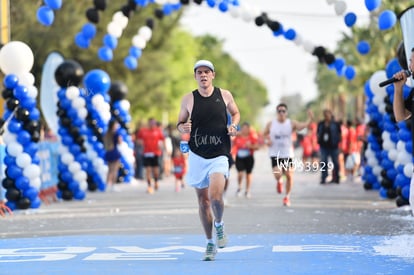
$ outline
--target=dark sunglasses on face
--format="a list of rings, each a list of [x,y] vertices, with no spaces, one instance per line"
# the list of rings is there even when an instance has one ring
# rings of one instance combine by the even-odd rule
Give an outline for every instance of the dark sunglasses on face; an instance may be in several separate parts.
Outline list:
[[[278,113],[286,113],[286,110],[282,109],[277,110]]]

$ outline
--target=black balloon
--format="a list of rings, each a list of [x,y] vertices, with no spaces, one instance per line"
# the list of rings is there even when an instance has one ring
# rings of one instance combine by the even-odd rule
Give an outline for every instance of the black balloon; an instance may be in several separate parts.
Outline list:
[[[393,199],[395,199],[397,197],[397,193],[395,189],[391,188],[392,189],[388,189],[386,193],[388,198]]]
[[[387,178],[383,178],[381,181],[381,186],[385,188],[385,189],[389,189],[393,187],[393,181]]]
[[[59,181],[57,185],[58,189],[61,190],[66,190],[68,189],[67,185],[68,184],[62,181]],[[59,177],[60,179],[60,174]]]
[[[364,189],[367,190],[371,190],[373,187],[371,183],[364,183]]]
[[[274,32],[274,31],[278,31],[281,27],[280,23],[277,21],[268,20],[266,23],[269,28]]]
[[[19,104],[19,100],[15,98],[10,98],[6,101],[6,105],[9,110],[13,111]]]
[[[190,1],[191,0],[180,0],[180,3],[184,5],[188,5]]]
[[[34,142],[39,142],[40,140],[40,132],[36,131],[35,130],[32,134],[31,132],[31,140]]]
[[[397,197],[396,201],[396,205],[399,207],[407,205],[409,205],[409,201],[400,196],[398,197]]]
[[[35,132],[36,131],[40,131],[40,123],[38,121],[34,120],[31,120],[29,121],[23,125],[23,128],[29,132],[31,134]]]
[[[27,109],[19,107],[16,112],[16,117],[17,119],[22,121],[25,122],[29,120],[29,117],[30,113]]]
[[[111,86],[109,92],[110,97],[112,102],[124,99],[127,95],[128,91],[128,88],[124,82],[119,81],[115,81],[111,83]]]
[[[29,199],[24,197],[22,198],[20,198],[17,202],[17,204],[16,204],[19,209],[28,209],[30,207],[31,203]]]
[[[146,18],[146,26],[147,26],[151,29],[155,28],[154,27],[154,20],[152,18],[148,18],[147,20]]]
[[[5,99],[7,99],[13,96],[13,90],[9,89],[4,89],[2,92],[2,97]]]
[[[5,195],[8,200],[12,201],[16,201],[20,198],[21,192],[16,188],[9,188],[8,190],[7,188],[6,194],[7,195]]]
[[[127,4],[130,8],[132,10],[136,10],[137,6],[136,2],[134,1],[136,0],[128,0],[128,4]]]
[[[14,188],[15,186],[15,181],[12,179],[8,177],[5,177],[2,181],[2,185],[5,189]]]
[[[72,191],[68,190],[63,190],[62,193],[62,199],[67,200],[71,200],[73,199],[73,195]]]
[[[106,9],[107,5],[106,0],[94,0],[94,5],[97,10],[100,10],[104,11]]]
[[[160,9],[156,9],[154,12],[155,17],[159,19],[162,19],[164,17],[164,13],[163,10]]]
[[[324,56],[324,60],[327,65],[331,65],[332,64],[335,62],[335,56],[333,54],[329,53],[325,55]]]
[[[130,18],[131,14],[132,15],[133,10],[129,5],[125,5],[121,7],[121,11],[123,14],[125,16],[129,18]]]
[[[194,0],[195,3],[200,5],[203,1],[204,0]]]
[[[77,61],[71,60],[67,60],[58,66],[58,67],[55,72],[55,77],[56,81],[61,87],[78,86],[81,82],[84,75],[84,71],[82,67]]]
[[[255,24],[258,26],[263,26],[265,23],[265,21],[263,17],[261,16],[259,16],[255,18]]]
[[[86,12],[86,16],[89,21],[96,24],[99,22],[99,14],[97,9],[95,8],[89,8]]]

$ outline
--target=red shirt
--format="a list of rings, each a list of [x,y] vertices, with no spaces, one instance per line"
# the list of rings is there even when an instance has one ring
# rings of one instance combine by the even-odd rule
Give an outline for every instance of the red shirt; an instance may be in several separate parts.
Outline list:
[[[147,153],[147,155],[154,154],[155,156],[159,156],[162,154],[162,150],[160,144],[161,141],[164,141],[164,137],[163,133],[160,128],[141,128],[137,135],[138,139],[142,140],[143,144],[143,149],[144,157]]]
[[[303,155],[307,157],[311,156],[312,154],[313,149],[312,142],[312,136],[309,134],[308,134],[304,136],[301,142],[301,145],[303,149]]]
[[[174,174],[177,176],[181,176],[186,172],[186,168],[185,157],[182,155],[174,157],[173,156]]]
[[[258,139],[257,134],[253,133],[251,133],[247,136],[243,136],[239,135],[234,138],[233,143],[233,151],[235,155],[241,154],[242,153],[241,151],[247,152],[246,151],[247,149],[249,153],[251,154],[249,155],[253,155],[254,151],[253,149],[248,149],[247,145],[248,143],[252,144],[256,144],[258,143]]]

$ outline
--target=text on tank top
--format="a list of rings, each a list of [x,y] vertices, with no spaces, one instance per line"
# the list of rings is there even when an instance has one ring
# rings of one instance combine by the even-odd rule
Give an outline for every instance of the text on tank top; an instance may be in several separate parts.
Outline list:
[[[206,97],[201,96],[198,90],[193,91],[194,102],[191,117],[192,128],[191,130],[189,144],[191,151],[200,156],[206,158],[212,158],[223,155],[227,157],[230,153],[230,138],[227,129],[227,108],[219,88],[215,87],[212,94],[210,96]]]
[[[269,155],[273,157],[286,158],[293,158],[294,156],[293,150],[292,135],[292,127],[290,119],[287,119],[283,122],[281,122],[276,119],[274,119],[271,124],[269,134],[272,144],[269,149]]]

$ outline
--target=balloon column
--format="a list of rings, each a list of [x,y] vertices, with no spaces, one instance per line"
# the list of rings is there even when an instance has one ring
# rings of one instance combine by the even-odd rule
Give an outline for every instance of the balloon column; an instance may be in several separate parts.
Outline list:
[[[58,133],[61,143],[58,150],[59,154],[58,171],[58,189],[57,196],[64,200],[76,199],[80,200],[84,198],[87,187],[87,175],[85,171],[87,167],[86,149],[84,145],[84,140],[83,135],[85,135],[86,129],[84,123],[87,113],[85,106],[85,101],[80,95],[80,91],[78,87],[83,77],[83,70],[80,64],[73,60],[67,60],[58,66],[55,72],[55,79],[61,88],[58,92],[58,109],[57,113],[59,120],[59,126]]]
[[[38,149],[38,142],[40,138],[40,124],[39,126],[40,113],[36,106],[37,89],[33,86],[34,82],[34,76],[30,73],[34,60],[33,54],[29,46],[22,42],[18,41],[12,41],[3,46],[0,51],[0,68],[5,75],[4,82],[5,90],[3,90],[2,95],[6,102],[3,116],[4,130],[3,139],[6,145],[6,155],[4,161],[6,168],[5,172],[6,176],[2,183],[6,191],[7,206],[12,210],[17,209],[38,208],[41,204],[38,194],[41,185],[39,159],[36,154]]]
[[[93,163],[88,169],[89,173],[88,180],[88,189],[92,191],[99,189],[100,191],[104,191],[106,187],[106,177],[108,168],[104,161],[105,151],[103,143],[103,136],[107,130],[109,121],[111,119],[110,106],[109,104],[110,100],[108,93],[111,85],[111,81],[109,76],[106,72],[96,69],[88,72],[85,76],[83,81],[85,89],[84,96],[88,113],[86,120],[88,129],[87,132],[87,143],[85,144],[87,151],[87,157]]]
[[[120,126],[118,134],[122,137],[123,142],[119,146],[119,150],[121,154],[121,166],[119,176],[120,181],[126,182],[130,182],[134,173],[134,147],[131,136],[129,133],[129,124],[131,121],[131,116],[129,115],[130,103],[126,98],[128,92],[128,88],[124,83],[119,81],[116,81],[112,83],[109,93],[111,100],[111,111],[112,115],[118,122]]]

